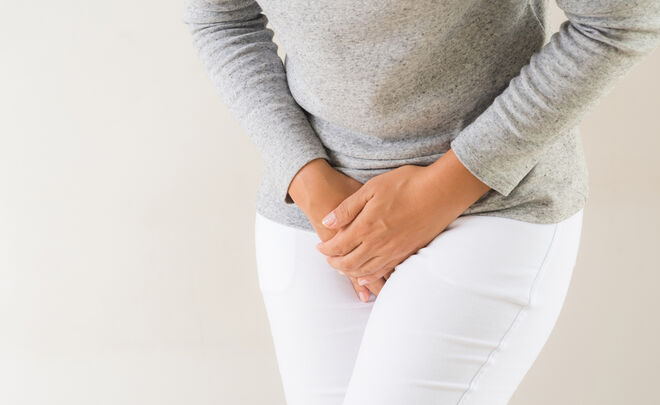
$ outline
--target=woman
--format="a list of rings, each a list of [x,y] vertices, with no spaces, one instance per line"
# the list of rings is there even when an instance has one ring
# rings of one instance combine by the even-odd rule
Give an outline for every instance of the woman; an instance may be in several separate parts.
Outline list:
[[[416,1],[188,0],[185,16],[198,51],[221,96],[266,161],[258,188],[255,227],[257,268],[288,404],[460,404],[465,405],[506,404],[544,345],[563,305],[578,251],[583,211],[588,193],[588,175],[577,124],[622,75],[652,51],[660,41],[660,1],[558,0],[568,19],[546,44],[544,0],[484,0]],[[272,39],[275,31],[287,54],[283,64]]]

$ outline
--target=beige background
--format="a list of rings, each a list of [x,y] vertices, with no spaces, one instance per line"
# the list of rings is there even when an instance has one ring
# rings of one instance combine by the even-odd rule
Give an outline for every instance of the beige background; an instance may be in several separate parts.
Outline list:
[[[66,1],[4,2],[0,16],[0,340],[0,404],[284,404],[263,303],[258,290],[253,249],[254,195],[262,160],[219,99],[193,51],[179,2],[138,1],[92,2]],[[586,211],[581,251],[565,307],[547,345],[513,399],[511,404],[660,404],[658,385],[660,361],[659,286],[660,282],[660,121],[660,51],[656,53],[635,68],[581,125],[591,174],[591,194]],[[564,17],[553,7],[553,30]]]

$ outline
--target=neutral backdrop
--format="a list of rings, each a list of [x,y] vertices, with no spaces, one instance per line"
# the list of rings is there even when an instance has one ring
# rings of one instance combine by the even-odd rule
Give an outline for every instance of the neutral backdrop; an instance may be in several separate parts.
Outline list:
[[[257,283],[253,245],[254,197],[262,162],[256,150],[223,105],[194,52],[179,1],[53,1],[3,2],[0,16],[0,403],[5,405],[174,404],[284,404],[268,323]],[[660,210],[660,52],[656,51],[619,83],[581,125],[591,178],[591,195],[585,211],[581,251],[563,311],[549,341],[512,400],[511,404],[660,404],[657,383],[660,377]],[[553,31],[564,18],[551,0]]]

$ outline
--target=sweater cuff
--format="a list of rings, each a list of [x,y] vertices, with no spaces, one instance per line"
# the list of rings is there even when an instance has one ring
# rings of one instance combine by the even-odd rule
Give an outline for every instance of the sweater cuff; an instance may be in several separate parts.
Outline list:
[[[288,193],[289,187],[293,179],[300,169],[312,160],[319,158],[323,158],[329,161],[329,157],[325,149],[309,148],[292,155],[285,156],[284,158],[272,164],[266,164],[264,170],[274,170],[275,186],[278,200],[290,205],[296,204]]]
[[[450,146],[457,158],[466,168],[470,172],[482,182],[503,196],[508,196],[532,167],[532,159],[520,159],[516,161],[505,153],[501,153],[503,147],[507,149],[507,145],[500,143],[496,145],[489,143],[489,145],[482,145],[486,142],[493,142],[485,139],[485,132],[478,132],[474,126],[467,128],[451,141]]]

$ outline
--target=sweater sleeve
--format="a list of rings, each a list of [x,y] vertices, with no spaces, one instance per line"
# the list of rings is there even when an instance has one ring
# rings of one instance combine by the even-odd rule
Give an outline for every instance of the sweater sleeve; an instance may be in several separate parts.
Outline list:
[[[274,32],[266,27],[268,20],[255,0],[186,0],[184,4],[184,21],[190,29],[194,46],[223,102],[257,148],[264,162],[264,170],[269,170],[276,182],[277,198],[287,204],[295,204],[288,193],[289,185],[297,172],[308,162],[317,158],[329,159],[327,153],[318,136],[311,126],[303,110],[295,101],[289,90],[283,63],[277,52],[277,46],[272,40]]]
[[[625,75],[633,66],[656,48],[660,41],[660,0],[557,0],[558,5],[568,18],[537,53],[533,54],[529,61],[485,110],[452,140],[451,147],[457,157],[470,172],[500,194],[507,196],[538,162],[547,147],[560,136],[576,126],[588,110],[595,106],[603,95],[610,91],[616,81]]]

